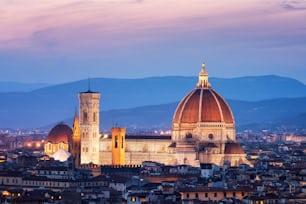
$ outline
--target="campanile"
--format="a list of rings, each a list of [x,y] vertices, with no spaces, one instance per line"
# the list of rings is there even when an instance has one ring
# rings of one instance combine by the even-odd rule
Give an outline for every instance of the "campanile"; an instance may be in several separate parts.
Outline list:
[[[80,119],[81,137],[81,164],[89,164],[87,163],[99,164],[99,113],[100,93],[88,90],[87,92],[83,92],[79,93],[79,115]]]

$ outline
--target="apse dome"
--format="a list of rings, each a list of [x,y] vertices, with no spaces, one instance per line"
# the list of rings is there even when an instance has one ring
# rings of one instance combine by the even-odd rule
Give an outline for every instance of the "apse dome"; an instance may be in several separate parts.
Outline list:
[[[72,130],[68,125],[64,124],[60,123],[62,124],[57,124],[56,126],[52,128],[47,137],[45,140],[46,144],[47,142],[54,143],[69,143],[71,141],[72,135]]]
[[[239,144],[230,142],[228,143],[226,143],[225,148],[225,149],[224,153],[227,154],[245,154],[244,150],[243,149]]]

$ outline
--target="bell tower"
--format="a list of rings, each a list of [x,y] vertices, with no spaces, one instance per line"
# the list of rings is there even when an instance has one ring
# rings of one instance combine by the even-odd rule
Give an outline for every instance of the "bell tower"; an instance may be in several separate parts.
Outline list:
[[[80,118],[81,140],[81,158],[80,163],[83,164],[93,163],[94,164],[99,164],[99,111],[100,93],[96,92],[92,92],[90,89],[86,92],[79,93],[79,114]]]
[[[126,128],[118,128],[116,127],[111,129],[112,135],[112,165],[124,165],[125,161],[124,162],[125,152],[125,140]]]

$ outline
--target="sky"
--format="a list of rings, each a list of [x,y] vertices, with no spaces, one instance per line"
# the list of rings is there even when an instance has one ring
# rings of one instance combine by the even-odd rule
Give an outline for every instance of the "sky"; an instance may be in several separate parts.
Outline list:
[[[210,76],[227,78],[245,76],[270,75],[269,74],[292,77],[306,84],[306,0],[173,0],[26,0],[0,0],[0,81],[60,83],[95,77],[122,78],[139,78],[155,76],[197,76],[204,61]]]

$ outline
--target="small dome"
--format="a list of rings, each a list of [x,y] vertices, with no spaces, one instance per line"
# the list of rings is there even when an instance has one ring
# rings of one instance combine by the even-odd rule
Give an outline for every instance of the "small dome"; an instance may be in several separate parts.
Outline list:
[[[59,124],[52,128],[47,137],[45,141],[47,142],[56,143],[64,142],[65,143],[69,143],[71,141],[72,135],[72,130],[68,125],[64,124]]]
[[[226,143],[225,147],[224,154],[244,154],[244,150],[243,149],[239,144],[235,143]]]

